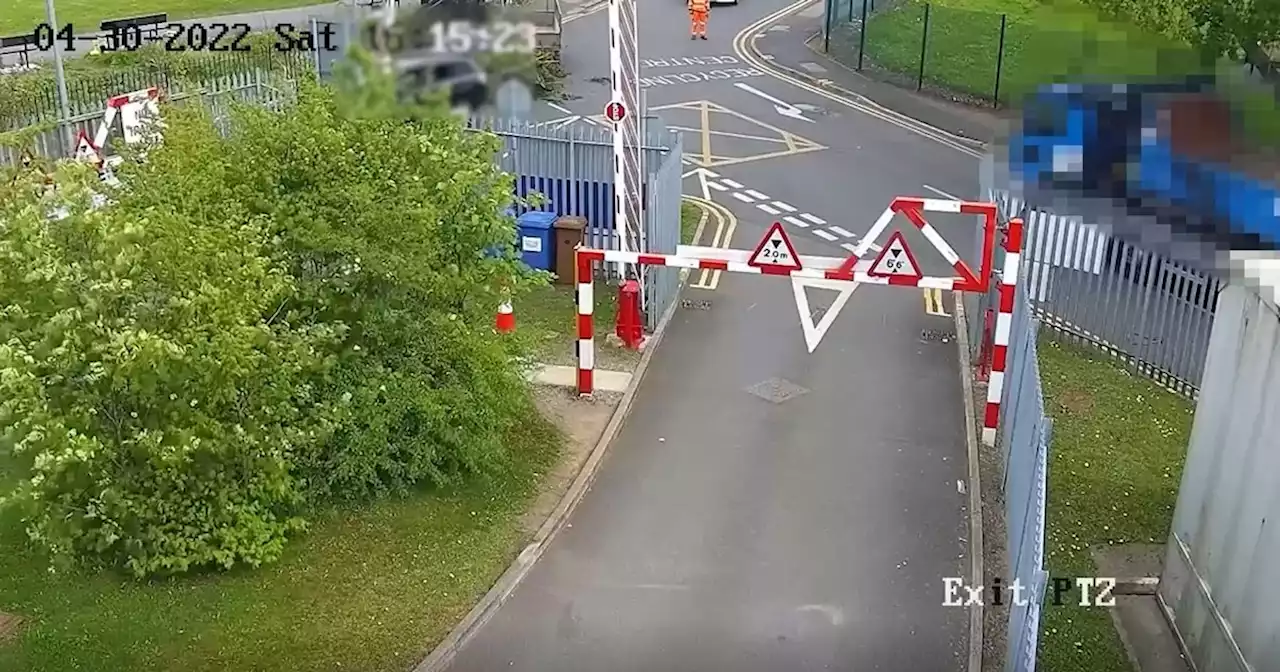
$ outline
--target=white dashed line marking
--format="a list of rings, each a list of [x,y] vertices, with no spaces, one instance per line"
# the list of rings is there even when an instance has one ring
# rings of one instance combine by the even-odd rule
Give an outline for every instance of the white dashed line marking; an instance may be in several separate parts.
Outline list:
[[[748,189],[744,191],[752,197],[756,199],[763,200],[767,200],[770,198],[768,196],[760,192],[755,190]]]
[[[854,238],[855,234],[841,227],[837,226],[831,226],[830,229],[837,234],[847,238]]]
[[[839,246],[850,252],[855,252],[857,246],[852,243],[843,243]],[[869,250],[877,252],[881,251],[883,249],[878,245],[873,243],[869,246]]]
[[[723,192],[728,190],[729,188],[718,182],[711,181],[707,181],[706,183],[708,187]]]
[[[771,215],[777,215],[781,213],[778,210],[766,204],[757,204],[756,207],[761,210]]]
[[[830,241],[834,241],[838,239],[833,235],[823,230],[820,229],[816,229],[812,232],[816,235],[824,239]]]
[[[722,179],[723,183],[731,188],[736,189],[741,189],[745,187],[742,184],[727,178]]]
[[[797,209],[793,207],[786,203],[779,201],[774,201],[772,204],[774,207],[782,211],[789,212],[796,212]]]
[[[754,203],[754,200],[748,196],[738,192],[733,192],[732,196],[743,202],[748,203]]]
[[[801,217],[816,225],[825,225],[826,221],[820,218],[810,214],[806,213],[801,213],[800,216]]]
[[[785,216],[784,220],[791,224],[800,228],[808,228],[810,224],[796,217],[790,216]]]

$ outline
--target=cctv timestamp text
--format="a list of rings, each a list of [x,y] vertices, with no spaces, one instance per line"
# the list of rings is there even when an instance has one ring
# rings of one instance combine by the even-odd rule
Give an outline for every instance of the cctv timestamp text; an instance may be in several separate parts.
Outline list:
[[[248,52],[252,50],[249,38],[253,31],[248,23],[190,22],[186,23],[170,23],[145,29],[140,25],[115,26],[104,33],[77,34],[72,24],[66,24],[56,30],[46,22],[38,25],[33,32],[34,44],[37,49],[44,51],[52,50],[56,43],[63,51],[76,52],[78,43],[87,42],[104,52],[131,52],[152,44],[158,44],[167,52]],[[291,23],[277,23],[271,31],[274,38],[270,48],[279,52],[301,52],[338,51],[334,27],[327,23],[318,24],[316,30],[302,29]]]

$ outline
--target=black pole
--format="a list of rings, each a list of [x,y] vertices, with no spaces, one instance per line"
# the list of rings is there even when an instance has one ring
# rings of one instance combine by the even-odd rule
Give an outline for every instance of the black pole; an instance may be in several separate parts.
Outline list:
[[[993,98],[993,107],[999,107],[999,101],[1000,83],[1002,75],[1003,55],[1005,47],[1005,43],[1007,19],[1007,14],[1002,14],[1001,21],[995,78]]]
[[[848,0],[848,16],[847,20],[850,24],[853,20],[853,0]]]
[[[862,0],[861,21],[859,33],[859,48],[857,66],[856,70],[861,71],[863,68],[863,60],[865,48],[867,25],[868,0]]]
[[[928,38],[928,32],[930,12],[930,3],[924,4],[924,11],[922,37],[919,64],[917,87],[917,92],[922,89],[925,66],[925,60]]]
[[[829,53],[831,25],[831,15],[834,8],[833,6],[834,0],[828,0],[825,4],[824,23],[824,53]]]

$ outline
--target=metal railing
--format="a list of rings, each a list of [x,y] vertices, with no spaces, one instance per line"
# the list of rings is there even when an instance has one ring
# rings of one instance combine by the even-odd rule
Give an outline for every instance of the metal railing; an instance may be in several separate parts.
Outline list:
[[[1085,222],[1080,218],[1025,208],[1020,200],[1001,190],[991,190],[988,197],[1000,205],[1003,217],[1024,217],[1024,247],[1021,263],[1026,278],[1025,289],[1035,317],[1057,337],[1105,352],[1130,371],[1151,379],[1169,391],[1194,400],[1204,372],[1204,359],[1223,281],[1110,235],[1105,228]],[[995,305],[994,292],[979,300],[971,327],[975,340]]]

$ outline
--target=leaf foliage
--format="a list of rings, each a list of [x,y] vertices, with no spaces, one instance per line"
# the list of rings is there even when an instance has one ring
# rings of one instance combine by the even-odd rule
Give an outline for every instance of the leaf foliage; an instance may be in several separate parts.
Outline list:
[[[105,187],[83,166],[63,163],[54,172],[52,188],[35,168],[0,186],[0,453],[23,477],[3,503],[21,508],[29,536],[57,561],[102,564],[142,576],[267,563],[277,559],[317,507],[397,493],[504,468],[503,438],[530,409],[517,345],[493,333],[490,322],[499,297],[546,281],[514,259],[511,178],[494,166],[495,137],[468,130],[437,106],[407,108],[395,102],[388,82],[367,78],[360,87],[339,90],[304,84],[295,107],[283,113],[239,106],[224,137],[201,107],[165,108],[164,143],[146,148],[146,161],[125,161],[117,187]],[[91,208],[94,193],[105,193],[111,204]]]

